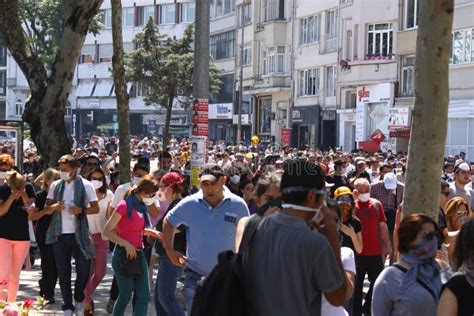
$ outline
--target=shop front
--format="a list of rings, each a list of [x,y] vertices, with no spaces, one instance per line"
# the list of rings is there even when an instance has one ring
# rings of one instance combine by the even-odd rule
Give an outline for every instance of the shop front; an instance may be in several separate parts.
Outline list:
[[[313,106],[309,106],[293,107],[291,114],[291,147],[301,148],[308,147],[312,148],[316,147],[320,145],[320,140],[318,137],[320,132],[319,129],[320,108],[317,104]]]
[[[343,151],[349,152],[358,147],[355,139],[356,125],[356,113],[355,109],[344,109],[342,110],[337,110],[339,119],[338,121],[339,139],[339,147],[341,147]]]
[[[217,104],[209,104],[208,116],[209,132],[208,136],[210,141],[219,141],[223,140],[227,142],[229,140],[233,140],[233,129],[232,125],[233,113],[233,103],[219,103]]]

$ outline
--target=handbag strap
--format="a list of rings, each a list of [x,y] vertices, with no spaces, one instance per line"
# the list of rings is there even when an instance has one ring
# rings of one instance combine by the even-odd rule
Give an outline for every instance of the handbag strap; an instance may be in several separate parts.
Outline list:
[[[245,227],[242,239],[238,252],[241,253],[247,249],[250,243],[250,242],[254,235],[260,222],[262,221],[263,217],[259,215],[255,214],[249,218],[249,219]]]
[[[433,298],[437,301],[437,298],[435,293],[421,278],[417,277],[416,279],[417,283],[430,293]],[[406,268],[396,263],[392,265],[394,266],[394,267],[405,273],[408,271]]]

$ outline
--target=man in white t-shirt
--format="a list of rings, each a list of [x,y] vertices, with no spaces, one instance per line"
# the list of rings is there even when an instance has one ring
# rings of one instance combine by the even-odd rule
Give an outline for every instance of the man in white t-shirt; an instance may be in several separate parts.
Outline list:
[[[98,201],[94,187],[91,182],[77,175],[80,164],[79,160],[70,155],[65,155],[58,160],[61,179],[53,182],[49,190],[46,203],[45,212],[51,214],[58,211],[60,217],[54,213],[47,235],[47,244],[52,242],[61,291],[64,303],[62,307],[65,316],[73,315],[74,310],[76,315],[84,315],[83,301],[84,297],[84,292],[89,276],[91,261],[93,254],[93,249],[90,245],[90,233],[88,229],[86,215],[99,213]],[[72,300],[71,273],[71,259],[75,258],[75,266],[77,275],[74,288],[74,298],[77,303],[74,307]],[[79,198],[83,193],[83,199]],[[51,242],[49,235],[53,238]]]

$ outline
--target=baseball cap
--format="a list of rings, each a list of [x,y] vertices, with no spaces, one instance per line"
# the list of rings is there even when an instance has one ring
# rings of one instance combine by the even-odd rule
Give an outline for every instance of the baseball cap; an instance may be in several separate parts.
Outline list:
[[[355,162],[355,165],[358,165],[363,163],[364,165],[365,163],[365,159],[361,157],[357,157],[354,162]]]
[[[454,172],[456,173],[461,170],[466,171],[471,171],[471,168],[468,163],[464,162],[459,162],[461,163],[457,163],[454,168]]]
[[[200,174],[200,182],[207,181],[215,182],[216,181],[221,177],[225,175],[221,167],[220,168],[217,164],[211,163],[212,164],[207,164],[203,166],[201,171]]]
[[[395,190],[397,187],[397,179],[395,174],[393,173],[386,173],[383,180],[385,189],[390,190]]]
[[[183,176],[180,173],[176,172],[167,172],[161,179],[160,184],[167,187],[178,184],[182,184],[185,180]]]
[[[325,175],[322,169],[319,165],[303,160],[288,160],[285,164],[280,186],[283,193],[289,193],[295,190],[298,191],[311,189],[315,189],[322,192],[325,192]]]

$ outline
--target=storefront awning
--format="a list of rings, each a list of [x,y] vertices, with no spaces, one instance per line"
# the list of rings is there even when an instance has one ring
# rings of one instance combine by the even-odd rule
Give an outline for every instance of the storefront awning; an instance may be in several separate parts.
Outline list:
[[[76,93],[76,97],[90,97],[94,88],[95,84],[95,80],[93,79],[80,79],[77,86]]]

